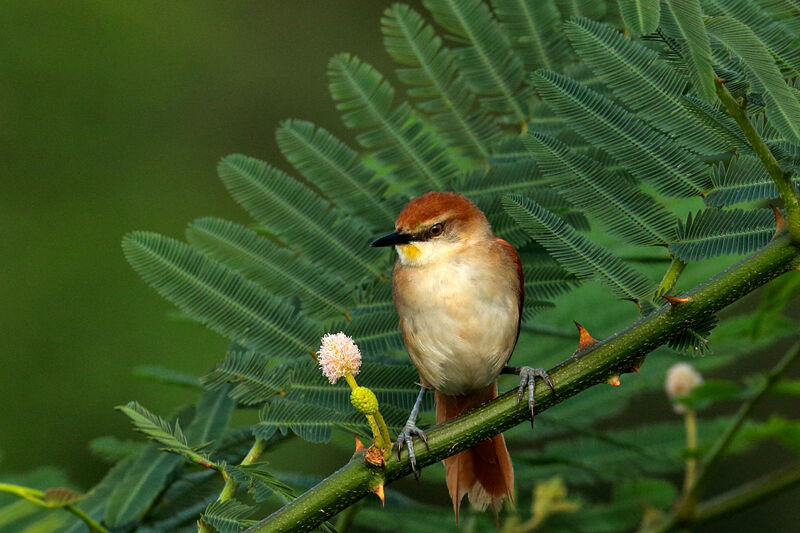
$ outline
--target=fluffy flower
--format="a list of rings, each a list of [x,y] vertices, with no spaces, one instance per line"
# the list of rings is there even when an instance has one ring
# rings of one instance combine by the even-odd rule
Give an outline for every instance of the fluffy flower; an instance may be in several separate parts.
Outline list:
[[[687,363],[677,363],[668,368],[665,384],[665,390],[669,398],[674,401],[674,400],[688,396],[694,389],[703,383],[703,378],[692,366]],[[677,413],[685,413],[686,407],[679,403],[675,403],[674,408]]]
[[[361,356],[360,351],[352,338],[341,332],[334,334],[325,334],[322,338],[322,344],[317,354],[319,363],[323,373],[333,385],[340,378],[348,374],[355,376],[359,372],[361,363]]]

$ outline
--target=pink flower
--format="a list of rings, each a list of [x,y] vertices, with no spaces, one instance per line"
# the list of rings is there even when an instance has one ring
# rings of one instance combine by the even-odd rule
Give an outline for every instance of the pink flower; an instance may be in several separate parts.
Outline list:
[[[361,356],[360,351],[352,338],[341,332],[334,334],[325,334],[322,338],[322,344],[317,354],[319,363],[323,373],[333,385],[340,378],[348,374],[355,376],[359,372],[361,363]]]

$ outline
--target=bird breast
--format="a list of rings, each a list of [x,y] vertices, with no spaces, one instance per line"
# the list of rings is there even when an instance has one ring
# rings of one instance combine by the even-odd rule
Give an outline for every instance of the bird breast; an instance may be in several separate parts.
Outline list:
[[[490,243],[484,246],[474,246],[443,261],[419,266],[410,266],[396,263],[394,274],[394,300],[400,319],[400,328],[410,357],[425,384],[447,395],[460,395],[486,386],[494,381],[509,358],[516,342],[519,322],[520,285],[515,266],[501,247]]]

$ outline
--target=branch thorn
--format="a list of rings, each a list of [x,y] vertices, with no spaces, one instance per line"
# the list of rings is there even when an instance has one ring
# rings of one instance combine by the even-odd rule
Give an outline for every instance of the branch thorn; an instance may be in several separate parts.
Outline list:
[[[775,235],[780,234],[788,228],[788,224],[785,218],[776,207],[773,205],[769,207],[771,207],[773,211],[775,217],[776,223],[776,228]]]
[[[578,329],[579,333],[579,343],[577,348],[576,353],[596,343],[597,342],[582,325],[576,321],[574,323]]]
[[[357,436],[354,435],[355,443],[355,449],[354,454],[355,454],[365,449],[364,445]]]
[[[666,299],[670,304],[671,308],[674,308],[684,303],[691,301],[691,297],[679,297],[668,295],[662,295],[662,298]]]
[[[372,489],[372,492],[376,494],[379,498],[381,500],[382,506],[385,506],[385,498],[384,483],[385,482],[381,481]]]

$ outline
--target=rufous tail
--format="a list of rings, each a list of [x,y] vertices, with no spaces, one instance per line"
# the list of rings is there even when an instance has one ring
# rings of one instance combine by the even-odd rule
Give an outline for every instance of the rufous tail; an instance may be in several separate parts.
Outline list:
[[[496,514],[500,509],[506,496],[513,499],[513,468],[503,435],[499,434],[468,449],[444,460],[446,471],[446,481],[453,504],[455,515],[457,522],[462,498],[466,493],[472,506],[484,511],[490,505]],[[497,383],[462,396],[449,396],[435,392],[437,424],[471,410],[492,399],[497,396]]]

